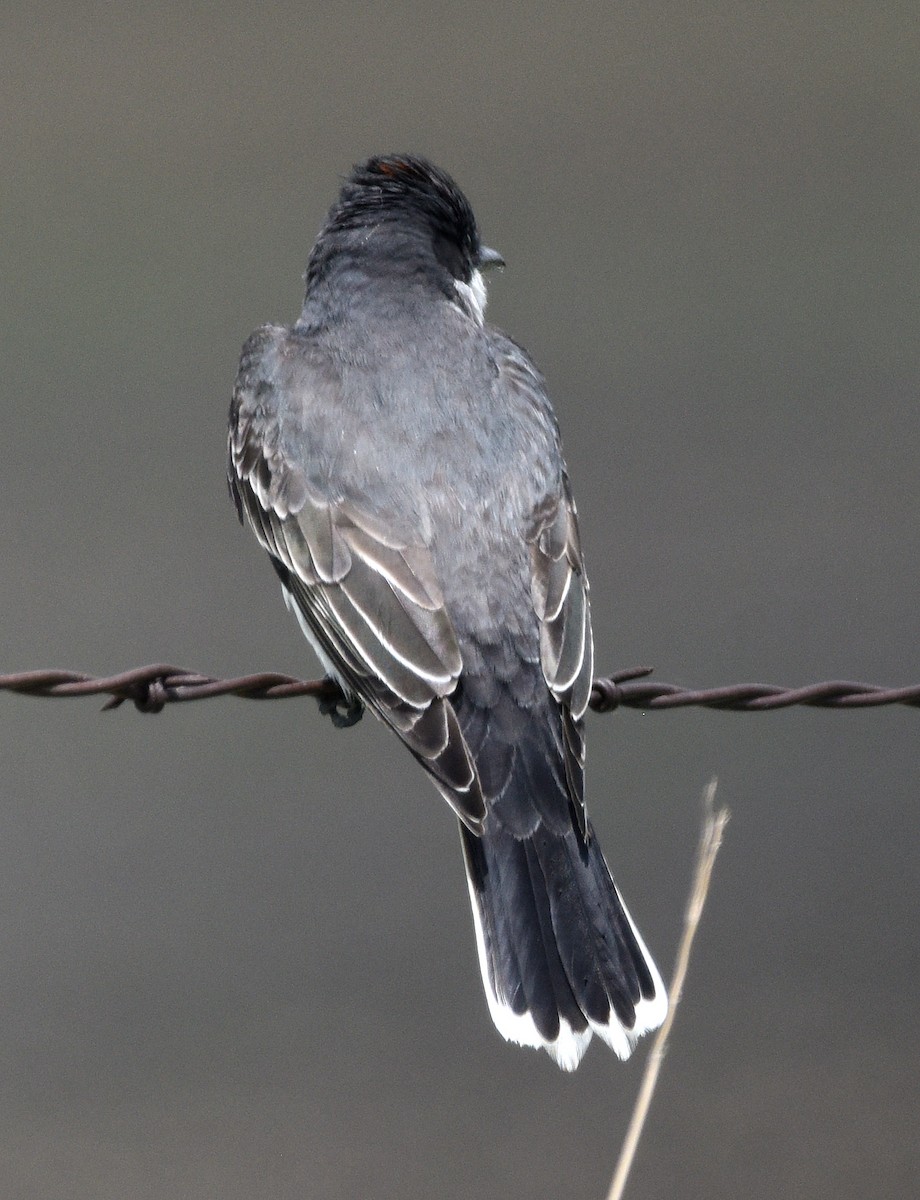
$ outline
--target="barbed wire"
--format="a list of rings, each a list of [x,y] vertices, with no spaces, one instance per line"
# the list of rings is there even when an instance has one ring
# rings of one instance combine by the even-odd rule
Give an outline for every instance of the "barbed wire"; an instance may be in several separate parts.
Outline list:
[[[324,708],[346,702],[340,688],[330,679],[304,680],[278,673],[264,672],[223,679],[166,664],[153,664],[98,678],[73,671],[39,670],[0,675],[0,691],[47,698],[109,696],[103,710],[113,709],[130,700],[140,712],[158,713],[167,705],[231,695],[242,699],[269,700],[308,696],[317,699]],[[892,688],[851,681],[828,681],[792,688],[751,682],[704,689],[692,689],[650,679],[653,668],[635,667],[594,679],[589,706],[596,712],[609,712],[621,707],[653,711],[694,706],[735,711],[768,711],[795,706],[848,709],[893,705],[920,707],[920,685]]]

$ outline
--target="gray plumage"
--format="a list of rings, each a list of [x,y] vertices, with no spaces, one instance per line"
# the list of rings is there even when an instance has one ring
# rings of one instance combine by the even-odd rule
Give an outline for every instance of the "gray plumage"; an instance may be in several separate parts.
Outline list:
[[[303,313],[292,329],[265,325],[245,345],[230,414],[229,479],[234,500],[269,553],[306,634],[343,688],[394,729],[459,816],[487,997],[498,1028],[514,1041],[545,1046],[564,1067],[574,1068],[595,1030],[625,1057],[637,1036],[664,1018],[662,983],[617,894],[583,808],[584,714],[591,689],[593,656],[588,587],[556,420],[539,373],[521,347],[482,321],[480,268],[499,257],[481,246],[470,206],[449,177],[421,159],[394,156],[357,167],[333,209],[311,255]]]

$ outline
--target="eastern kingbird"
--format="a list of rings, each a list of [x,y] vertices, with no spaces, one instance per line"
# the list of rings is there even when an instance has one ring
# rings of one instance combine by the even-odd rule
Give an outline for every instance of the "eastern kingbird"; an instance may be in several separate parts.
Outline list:
[[[616,889],[584,807],[584,718],[592,683],[593,652],[588,593],[576,516],[556,421],[542,378],[523,348],[484,321],[486,268],[504,264],[500,254],[482,245],[471,206],[449,175],[418,156],[387,156],[368,159],[347,178],[310,254],[302,313],[292,328],[264,325],[245,343],[230,411],[228,479],[241,521],[246,517],[281,579],[285,600],[349,704],[340,724],[371,708],[419,761],[459,819],[482,976],[493,1023],[508,1041],[545,1049],[566,1071],[576,1068],[594,1032],[626,1059],[639,1036],[661,1024],[668,1004],[660,976]]]

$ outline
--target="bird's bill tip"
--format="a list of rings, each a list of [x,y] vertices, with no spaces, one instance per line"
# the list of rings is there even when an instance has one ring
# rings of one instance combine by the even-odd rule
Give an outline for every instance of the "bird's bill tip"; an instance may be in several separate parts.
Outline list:
[[[481,269],[488,269],[496,267],[503,268],[506,266],[505,260],[500,252],[492,248],[483,246],[479,250],[477,257],[477,266]]]

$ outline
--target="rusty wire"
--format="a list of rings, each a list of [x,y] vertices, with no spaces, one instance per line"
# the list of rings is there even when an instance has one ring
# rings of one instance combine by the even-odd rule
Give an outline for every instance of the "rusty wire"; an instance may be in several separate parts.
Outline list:
[[[306,681],[278,673],[264,672],[224,680],[166,664],[152,664],[101,678],[63,670],[42,670],[0,675],[0,690],[41,697],[109,696],[105,711],[130,700],[140,712],[160,712],[166,705],[229,695],[260,700],[310,696],[327,705],[344,699],[336,684],[328,679]],[[852,709],[894,704],[920,707],[920,685],[892,688],[850,681],[828,681],[792,688],[761,684],[738,684],[706,689],[691,689],[649,679],[653,669],[643,667],[624,670],[594,680],[590,702],[591,709],[603,713],[622,707],[651,711],[696,706],[736,711],[766,711],[798,705],[838,709]]]

